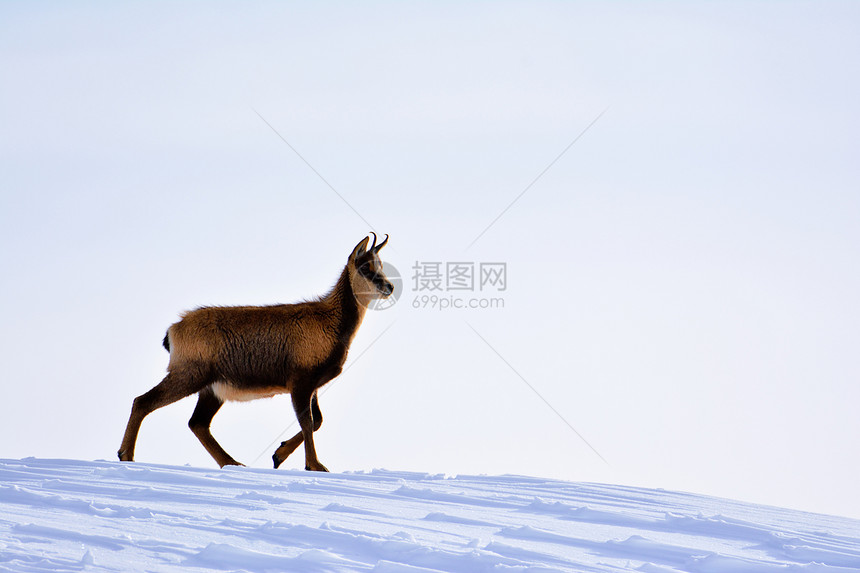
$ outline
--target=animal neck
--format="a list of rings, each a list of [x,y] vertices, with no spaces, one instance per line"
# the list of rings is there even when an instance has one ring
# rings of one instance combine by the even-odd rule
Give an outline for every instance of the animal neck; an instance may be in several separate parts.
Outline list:
[[[349,264],[343,270],[337,282],[329,293],[323,297],[322,301],[330,307],[332,315],[336,318],[338,338],[348,345],[351,341],[362,321],[366,310],[364,306],[358,303],[350,281]]]

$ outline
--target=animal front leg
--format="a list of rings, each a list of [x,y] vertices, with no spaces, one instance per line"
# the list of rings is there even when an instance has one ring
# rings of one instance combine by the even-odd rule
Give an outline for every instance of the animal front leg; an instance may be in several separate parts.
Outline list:
[[[300,431],[290,439],[282,442],[275,452],[272,457],[274,464],[275,470],[286,460],[288,456],[292,454],[304,440],[302,431]],[[313,417],[314,431],[318,430],[322,423],[322,415],[318,403],[317,392],[314,392],[311,401],[311,413]]]
[[[315,428],[313,409],[314,393],[307,395],[295,392],[292,395],[292,401],[301,429],[301,435],[305,450],[305,469],[313,471],[322,471],[327,472],[328,470],[318,459],[315,449],[313,435]]]

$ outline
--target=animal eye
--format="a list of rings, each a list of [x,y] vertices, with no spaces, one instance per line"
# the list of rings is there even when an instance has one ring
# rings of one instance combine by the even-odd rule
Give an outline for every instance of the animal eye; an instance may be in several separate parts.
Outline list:
[[[366,262],[359,267],[359,272],[368,279],[372,279],[375,274],[376,274],[370,262]]]

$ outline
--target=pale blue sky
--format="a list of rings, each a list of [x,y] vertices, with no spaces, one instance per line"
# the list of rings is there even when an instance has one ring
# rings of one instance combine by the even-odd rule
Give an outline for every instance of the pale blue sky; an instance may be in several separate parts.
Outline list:
[[[350,368],[320,399],[326,421],[316,440],[321,461],[334,471],[386,468],[441,473],[515,473],[679,489],[858,517],[860,405],[860,270],[860,135],[860,7],[855,3],[384,3],[300,5],[289,3],[6,4],[0,5],[0,200],[2,349],[5,397],[0,406],[0,457],[114,458],[133,398],[160,381],[168,359],[160,340],[180,311],[201,305],[288,302],[325,292],[369,226],[392,237],[385,257],[404,274],[406,290],[394,308],[369,314],[354,344]],[[507,262],[508,280],[503,309],[434,311],[414,308],[411,274],[415,261]],[[288,397],[223,407],[212,429],[227,451],[242,462],[269,468],[270,444],[294,420]],[[142,426],[137,460],[209,466],[214,463],[185,425],[195,402],[186,400],[153,414]],[[466,247],[605,109],[604,115],[473,245]],[[262,115],[353,208],[349,207],[256,114]],[[607,465],[528,387],[527,382],[604,457]]]

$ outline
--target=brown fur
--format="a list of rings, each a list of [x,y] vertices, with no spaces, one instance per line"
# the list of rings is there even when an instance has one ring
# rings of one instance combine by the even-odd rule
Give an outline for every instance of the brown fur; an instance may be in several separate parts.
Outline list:
[[[390,295],[392,287],[382,273],[378,252],[387,240],[377,246],[374,234],[374,245],[369,250],[367,237],[355,247],[336,284],[328,294],[314,301],[269,306],[205,307],[185,313],[180,321],[170,326],[165,337],[165,346],[170,352],[167,376],[153,389],[135,399],[119,454],[122,461],[132,461],[139,427],[147,414],[191,394],[199,393],[198,404],[188,425],[220,466],[239,464],[222,449],[209,430],[212,419],[225,400],[248,400],[290,393],[302,431],[279,447],[273,457],[275,468],[304,441],[307,469],[327,471],[316,457],[312,434],[320,426],[322,419],[316,394],[318,389],[341,372],[349,347],[371,300]]]

